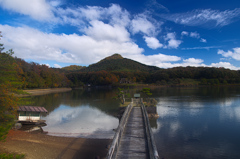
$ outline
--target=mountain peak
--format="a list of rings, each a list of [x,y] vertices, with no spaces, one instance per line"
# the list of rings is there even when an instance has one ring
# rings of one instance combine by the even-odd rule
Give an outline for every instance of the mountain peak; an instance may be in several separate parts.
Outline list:
[[[119,54],[116,53],[112,55],[108,57],[107,57],[104,59],[102,60],[106,60],[119,59],[123,59],[123,57]]]
[[[135,71],[142,72],[150,72],[155,71],[160,69],[154,66],[148,66],[144,64],[142,64],[136,61],[130,59],[124,58],[119,54],[114,54],[111,56],[107,57],[100,61],[94,64],[93,64],[88,67],[81,70],[83,72],[93,72],[105,70],[106,71],[119,71],[124,72],[122,71],[128,72],[132,71],[137,72]]]

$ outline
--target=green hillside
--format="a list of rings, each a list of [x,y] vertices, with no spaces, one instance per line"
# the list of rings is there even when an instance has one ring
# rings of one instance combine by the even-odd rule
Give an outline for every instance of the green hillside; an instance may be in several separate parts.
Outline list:
[[[114,55],[107,57],[97,63],[93,64],[88,67],[84,68],[79,71],[84,72],[92,72],[101,71],[103,70],[112,72],[116,71],[133,72],[153,72],[159,70],[160,70],[160,68],[153,66],[148,66],[135,61],[130,59],[124,58],[120,55],[118,54],[114,54]]]
[[[69,72],[78,71],[84,68],[85,68],[85,66],[71,65],[69,66],[67,66],[60,69],[64,71],[66,72]]]

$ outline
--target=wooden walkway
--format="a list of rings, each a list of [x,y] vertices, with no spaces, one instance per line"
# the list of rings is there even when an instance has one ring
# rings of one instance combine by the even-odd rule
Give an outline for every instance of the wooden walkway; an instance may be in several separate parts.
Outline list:
[[[128,120],[124,131],[122,136],[120,145],[118,150],[117,157],[119,159],[148,159],[149,157],[147,147],[147,143],[146,139],[145,128],[142,113],[141,107],[133,107]]]
[[[119,125],[116,133],[113,139],[113,141],[108,153],[107,158],[108,159],[159,159],[152,133],[147,113],[144,105],[140,100],[136,101],[136,100],[133,102],[126,108]]]

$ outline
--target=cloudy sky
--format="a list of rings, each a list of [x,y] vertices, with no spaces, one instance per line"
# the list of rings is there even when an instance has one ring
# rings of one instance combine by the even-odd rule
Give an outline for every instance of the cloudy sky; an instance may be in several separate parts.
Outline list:
[[[87,66],[115,53],[120,53],[123,57],[132,59],[148,65],[153,65],[162,68],[168,68],[180,66],[199,66],[222,67],[238,70],[240,69],[240,1],[234,0],[148,0],[40,0],[0,0],[0,30],[3,36],[0,42],[4,44],[5,48],[14,50],[14,56],[24,59],[29,62],[35,62],[48,65],[52,67],[62,67],[75,64],[76,65]]]

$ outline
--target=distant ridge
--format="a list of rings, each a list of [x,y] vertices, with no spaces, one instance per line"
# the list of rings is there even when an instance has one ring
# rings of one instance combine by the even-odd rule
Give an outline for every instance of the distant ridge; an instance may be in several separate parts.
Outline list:
[[[65,71],[70,71],[68,72],[74,71],[78,71],[84,68],[85,68],[85,66],[71,65],[69,66],[63,67],[62,70]]]
[[[117,53],[103,59],[98,62],[80,70],[78,71],[83,72],[93,72],[105,70],[106,71],[114,72],[118,71],[129,72],[149,72],[153,72],[159,70],[160,70],[160,68],[153,66],[149,66],[135,61],[130,59],[124,58],[119,54],[118,55]]]

